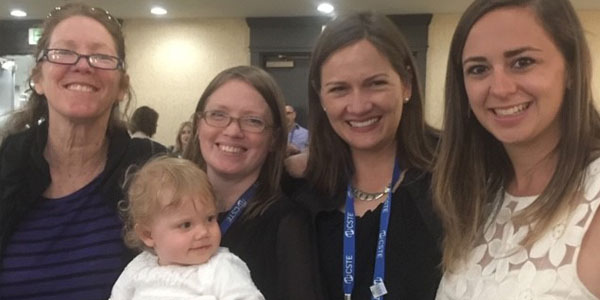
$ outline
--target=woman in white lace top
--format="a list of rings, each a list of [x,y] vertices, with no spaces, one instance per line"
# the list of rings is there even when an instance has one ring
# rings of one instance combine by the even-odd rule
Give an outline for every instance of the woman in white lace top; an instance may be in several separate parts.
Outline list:
[[[590,54],[581,25],[569,0],[475,0],[466,11],[459,22],[451,44],[447,73],[444,128],[434,178],[434,192],[437,207],[445,226],[444,254],[443,263],[445,272],[436,299],[600,299],[600,212],[600,118],[592,103]]]

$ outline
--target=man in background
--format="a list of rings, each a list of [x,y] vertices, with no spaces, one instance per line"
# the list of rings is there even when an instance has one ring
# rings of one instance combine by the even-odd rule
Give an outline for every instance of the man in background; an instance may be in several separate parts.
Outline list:
[[[147,139],[150,141],[152,136],[156,133],[157,128],[157,124],[159,115],[155,110],[147,106],[141,106],[135,110],[132,116],[128,125],[131,136],[134,139]],[[154,153],[167,153],[167,148],[163,145],[155,141],[151,141],[152,151]]]
[[[300,153],[307,149],[309,140],[308,141],[309,135],[308,130],[295,122],[296,116],[296,112],[293,106],[287,104],[285,108],[286,112],[288,135],[288,143],[287,154],[288,156]]]

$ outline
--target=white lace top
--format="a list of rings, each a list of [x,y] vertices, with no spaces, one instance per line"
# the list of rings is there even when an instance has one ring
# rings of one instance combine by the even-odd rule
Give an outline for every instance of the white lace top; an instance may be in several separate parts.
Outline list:
[[[583,238],[600,203],[600,159],[597,159],[588,166],[584,188],[585,193],[575,209],[559,221],[544,235],[528,249],[519,245],[529,232],[529,225],[516,228],[512,221],[513,216],[534,202],[537,196],[525,197],[515,197],[504,193],[504,202],[497,216],[487,228],[482,239],[467,257],[467,261],[454,273],[445,272],[437,292],[436,300],[455,299],[483,299],[487,300],[504,299],[526,300],[531,299],[542,299],[599,300],[581,282],[577,273],[577,259]]]

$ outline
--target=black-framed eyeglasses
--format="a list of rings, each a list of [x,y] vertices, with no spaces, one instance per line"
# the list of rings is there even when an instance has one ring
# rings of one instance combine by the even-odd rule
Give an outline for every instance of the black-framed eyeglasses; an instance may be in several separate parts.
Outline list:
[[[215,110],[208,110],[210,111],[199,112],[198,114],[200,118],[204,119],[207,124],[211,126],[220,128],[224,128],[230,125],[233,120],[237,121],[239,126],[241,130],[254,133],[259,133],[263,132],[266,128],[270,128],[266,121],[260,117],[256,116],[244,116],[237,118],[231,116],[227,113],[223,111]]]
[[[71,50],[63,49],[44,49],[40,54],[37,60],[38,62],[44,60],[54,64],[71,65],[76,65],[81,58],[85,58],[91,67],[104,70],[109,70],[124,69],[124,63],[122,59],[114,56],[102,54],[97,54],[83,55]]]

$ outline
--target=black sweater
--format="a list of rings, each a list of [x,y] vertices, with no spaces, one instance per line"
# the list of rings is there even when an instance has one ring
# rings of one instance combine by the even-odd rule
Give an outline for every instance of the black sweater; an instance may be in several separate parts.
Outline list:
[[[26,214],[49,186],[51,179],[48,164],[42,155],[47,141],[48,131],[47,121],[42,124],[6,138],[0,147],[0,259],[2,258],[9,239]],[[101,185],[101,189],[109,205],[117,209],[117,202],[123,198],[123,193],[121,187],[126,169],[133,164],[141,164],[152,156],[152,142],[148,140],[134,140],[130,138],[126,130],[121,128],[115,128],[107,133],[109,143],[108,156]]]

